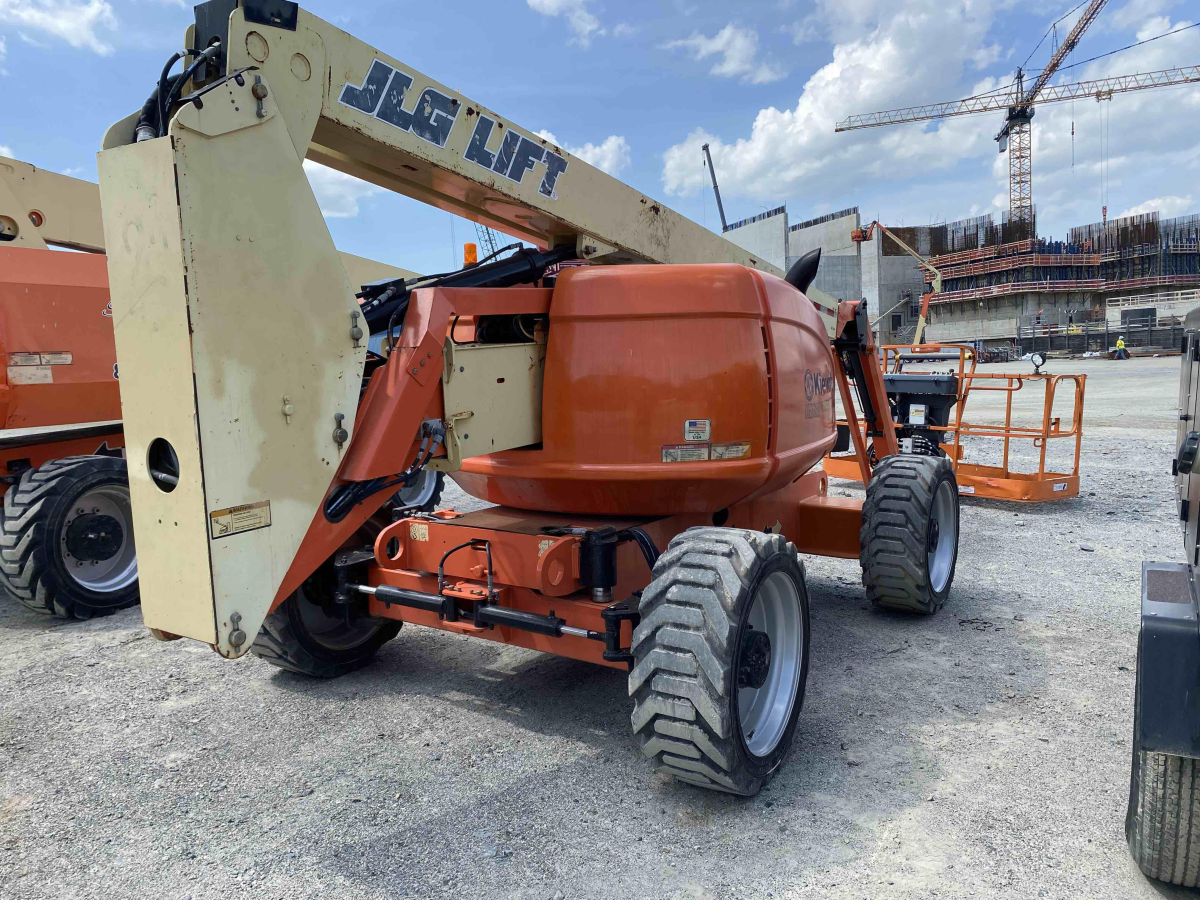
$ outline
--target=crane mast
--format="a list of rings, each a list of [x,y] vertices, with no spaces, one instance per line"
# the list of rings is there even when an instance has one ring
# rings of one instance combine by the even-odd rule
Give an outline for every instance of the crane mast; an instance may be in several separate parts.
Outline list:
[[[705,143],[702,148],[707,164],[711,179],[718,210],[722,226],[722,233],[728,231],[728,227],[725,216],[710,152],[708,143]]]

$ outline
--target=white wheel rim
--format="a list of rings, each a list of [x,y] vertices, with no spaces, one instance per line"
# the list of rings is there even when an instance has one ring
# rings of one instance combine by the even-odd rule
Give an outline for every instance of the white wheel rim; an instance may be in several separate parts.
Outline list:
[[[431,500],[436,490],[438,472],[426,469],[421,471],[415,480],[409,485],[400,489],[396,494],[396,500],[401,507],[423,507]]]
[[[128,487],[123,485],[104,485],[90,490],[75,499],[61,531],[59,542],[65,568],[75,582],[91,591],[99,593],[113,593],[127,588],[137,580],[138,575],[130,499]],[[122,542],[113,556],[103,560],[78,560],[71,557],[66,547],[68,530],[78,515],[100,515],[109,516],[116,520],[122,531]]]
[[[768,576],[760,586],[751,606],[748,617],[748,626],[766,634],[770,642],[771,652],[769,666],[765,681],[760,688],[737,687],[737,709],[742,735],[749,752],[757,757],[766,756],[776,748],[783,737],[795,705],[804,658],[804,628],[798,589],[792,578],[781,570]]]
[[[941,481],[935,496],[931,511],[930,535],[928,541],[927,559],[931,588],[936,593],[941,593],[946,587],[950,578],[954,560],[957,541],[957,523],[955,513],[955,496],[950,480]],[[933,543],[936,532],[936,544]]]

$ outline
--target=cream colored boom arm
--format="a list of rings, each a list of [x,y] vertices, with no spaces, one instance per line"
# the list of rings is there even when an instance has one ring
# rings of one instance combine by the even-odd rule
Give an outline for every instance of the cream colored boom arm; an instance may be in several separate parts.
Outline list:
[[[96,184],[39,168],[26,163],[0,156],[0,240],[11,246],[46,249],[48,244],[85,251],[100,252],[104,249],[99,192]]]
[[[225,72],[248,68],[245,79],[262,78],[287,125],[299,155],[546,248],[564,243],[576,244],[580,257],[615,262],[695,263],[732,261],[782,275],[777,268],[469,98],[301,9],[294,29],[248,23],[240,7],[232,12],[225,41]],[[134,115],[115,125],[105,139],[105,148],[133,142]]]

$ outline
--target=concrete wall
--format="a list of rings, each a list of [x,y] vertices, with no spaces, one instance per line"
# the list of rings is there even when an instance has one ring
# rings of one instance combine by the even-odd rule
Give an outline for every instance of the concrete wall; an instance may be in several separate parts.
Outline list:
[[[727,240],[758,256],[762,260],[786,270],[788,259],[789,238],[787,213],[782,208],[756,221],[746,220],[735,225],[723,234]]]
[[[878,302],[878,308],[871,311],[872,317],[879,321],[879,333],[885,343],[897,342],[897,335],[903,335],[905,340],[916,324],[916,317],[911,314],[911,307],[919,304],[925,286],[921,268],[911,256],[879,256],[873,257],[878,265],[878,283],[871,288]],[[898,329],[894,327],[895,316],[900,316]],[[872,241],[881,247],[882,241]],[[864,291],[865,296],[871,296]]]
[[[814,221],[797,223],[789,229],[789,254],[794,260],[817,247],[822,247],[822,256],[858,256],[860,245],[853,242],[850,237],[852,231],[860,226],[860,215],[855,209],[848,214],[824,221]]]
[[[1019,316],[1057,309],[1080,309],[1096,305],[1095,293],[1089,292],[1041,293],[1030,292],[980,300],[961,301],[932,305],[927,340],[933,342],[964,342],[980,340],[999,340],[1016,338]]]
[[[845,255],[836,255],[826,256],[823,251],[820,263],[813,285],[837,300],[859,300],[862,296],[862,282],[860,261],[857,256]]]

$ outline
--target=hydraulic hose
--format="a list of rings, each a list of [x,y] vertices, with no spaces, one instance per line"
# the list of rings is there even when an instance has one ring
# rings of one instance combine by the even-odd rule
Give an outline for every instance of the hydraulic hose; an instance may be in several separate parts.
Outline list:
[[[178,99],[184,86],[195,74],[201,66],[212,62],[220,55],[221,45],[217,42],[198,55],[195,60],[182,73],[171,88],[161,109],[159,137],[165,136],[171,108]]]

